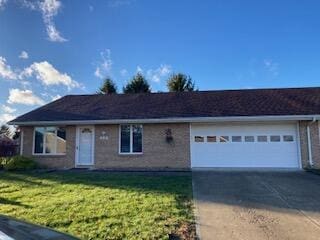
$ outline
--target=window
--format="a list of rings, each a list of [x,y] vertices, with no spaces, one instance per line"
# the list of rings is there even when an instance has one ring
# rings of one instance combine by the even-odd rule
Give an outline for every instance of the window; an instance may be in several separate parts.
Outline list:
[[[280,140],[281,140],[279,135],[274,135],[270,136],[270,141],[273,142],[280,142]]]
[[[34,133],[34,154],[46,154],[50,155],[55,154],[65,154],[66,152],[66,133],[65,128],[57,127],[36,127]]]
[[[229,142],[229,136],[220,136],[219,138],[221,143],[224,143]]]
[[[294,141],[294,137],[291,135],[284,135],[283,137],[283,141],[286,142],[293,142]]]
[[[194,139],[195,142],[204,142],[204,137],[200,136],[195,136]]]
[[[245,141],[246,142],[254,142],[254,136],[246,136],[244,137]]]
[[[142,153],[142,125],[121,125],[120,128],[120,153]]]
[[[267,142],[267,136],[258,136],[257,139],[258,142]]]
[[[242,141],[242,137],[240,136],[232,136],[232,142],[241,142]]]
[[[217,142],[217,137],[215,136],[207,136],[207,142]]]

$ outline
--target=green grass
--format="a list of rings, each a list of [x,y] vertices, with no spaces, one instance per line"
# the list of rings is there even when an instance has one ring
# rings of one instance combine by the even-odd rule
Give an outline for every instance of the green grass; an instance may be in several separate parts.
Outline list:
[[[169,239],[168,234],[175,232],[183,224],[193,223],[191,175],[187,174],[181,175],[171,175],[123,173],[93,172],[53,172],[49,173],[29,172],[14,173],[0,172],[0,214],[8,215],[13,217],[49,227],[75,236],[84,239]]]

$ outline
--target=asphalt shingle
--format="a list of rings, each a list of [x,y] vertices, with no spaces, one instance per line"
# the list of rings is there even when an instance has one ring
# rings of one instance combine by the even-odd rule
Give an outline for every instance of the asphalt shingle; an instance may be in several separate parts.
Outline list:
[[[152,119],[175,118],[200,117],[258,116],[301,115],[307,115],[320,114],[320,88],[317,87],[313,88],[262,89],[234,90],[208,91],[183,92],[128,94],[96,95],[68,95],[62,98],[16,118],[13,122],[45,121],[100,120],[131,119]]]

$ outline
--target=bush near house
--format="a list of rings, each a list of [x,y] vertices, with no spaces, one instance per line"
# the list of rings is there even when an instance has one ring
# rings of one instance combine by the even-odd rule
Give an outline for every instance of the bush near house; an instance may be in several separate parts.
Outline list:
[[[0,168],[2,168],[5,170],[11,171],[12,170],[31,170],[37,168],[37,165],[35,161],[31,158],[26,157],[18,155],[17,156],[2,158],[0,158]]]

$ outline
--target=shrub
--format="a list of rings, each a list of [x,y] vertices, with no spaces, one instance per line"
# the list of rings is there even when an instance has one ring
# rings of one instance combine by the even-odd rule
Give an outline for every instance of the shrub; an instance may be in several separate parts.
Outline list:
[[[11,157],[3,159],[2,158],[1,164],[5,170],[29,170],[37,168],[37,165],[35,161],[31,158],[30,158],[23,156],[18,155],[16,156]]]

